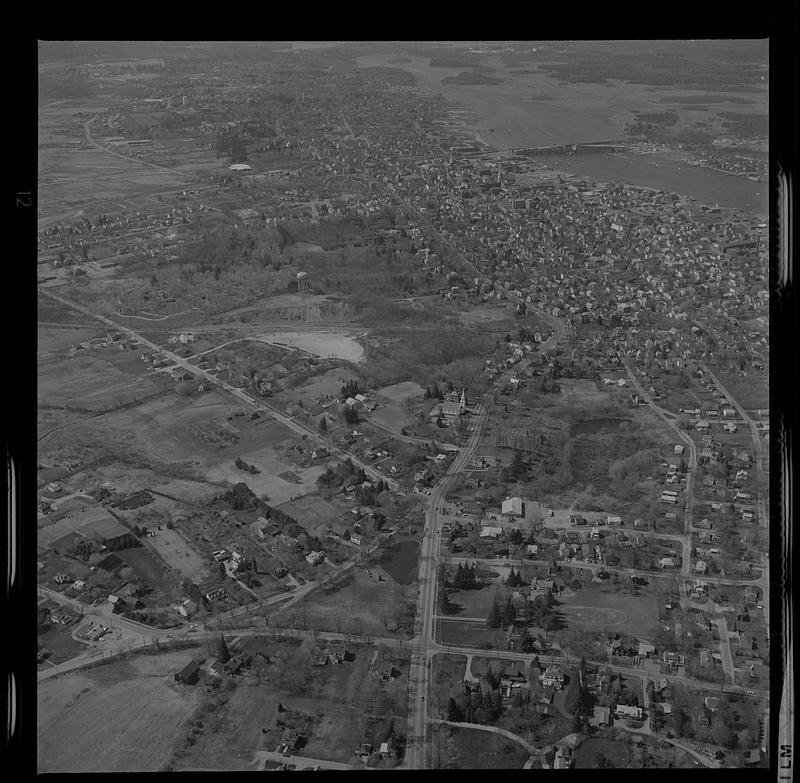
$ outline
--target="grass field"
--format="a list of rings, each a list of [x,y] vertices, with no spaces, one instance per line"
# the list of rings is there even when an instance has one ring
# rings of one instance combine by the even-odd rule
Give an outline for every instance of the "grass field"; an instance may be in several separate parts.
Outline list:
[[[147,375],[146,367],[137,354],[106,348],[99,348],[93,351],[83,351],[71,358],[54,359],[38,363],[38,404],[64,405],[89,411],[101,411],[126,404],[166,389],[168,385],[163,376]]]
[[[483,588],[474,590],[452,590],[447,594],[452,604],[456,604],[462,609],[453,616],[474,617],[483,619],[487,617],[496,596],[503,603],[512,591],[499,582]]]
[[[52,624],[46,632],[38,634],[38,640],[50,653],[47,659],[50,663],[57,664],[70,659],[85,651],[87,645],[73,639],[72,632],[77,626],[74,622],[68,625]],[[45,662],[40,668],[49,668],[49,663]]]
[[[586,739],[575,751],[575,767],[579,769],[596,769],[598,765],[598,760],[602,754],[613,763],[615,767],[620,768],[626,767],[630,754],[628,745],[623,742],[604,739],[598,737]]]
[[[373,412],[369,415],[369,419],[396,433],[400,433],[403,427],[408,424],[408,419],[402,409],[397,405],[388,405]]]
[[[568,621],[570,627],[605,632],[606,628],[612,633],[623,633],[645,638],[655,633],[658,627],[658,601],[653,594],[644,593],[638,597],[615,592],[601,592],[597,590],[588,590],[574,593],[558,607]]]
[[[38,772],[112,772],[156,771],[170,759],[174,740],[181,725],[199,701],[201,689],[180,685],[173,680],[173,673],[191,657],[191,650],[121,660],[99,667],[54,677],[40,684],[37,693],[38,732],[37,753]]]
[[[406,399],[420,396],[424,393],[424,389],[417,384],[411,381],[406,381],[382,387],[376,390],[377,395],[388,399],[396,404],[400,404]]]
[[[769,382],[768,369],[760,371],[751,369],[746,377],[742,376],[737,373],[725,372],[712,368],[713,372],[738,403],[746,410],[757,409],[769,407]]]
[[[470,623],[447,619],[439,621],[439,637],[442,644],[448,644],[478,648],[493,649],[500,649],[504,647],[505,639],[505,630],[486,628],[482,623]]]
[[[180,574],[174,576],[169,573],[158,559],[143,545],[142,547],[132,548],[120,551],[118,555],[145,583],[164,595],[168,600],[174,597],[178,587],[177,580]],[[187,578],[196,578],[194,574],[188,573]],[[153,541],[152,537],[148,541]]]
[[[185,539],[179,530],[175,529],[170,530],[165,526],[154,536],[145,539],[146,546],[150,547],[158,553],[170,567],[184,576],[197,582],[202,582],[208,576],[209,567],[206,561]]]
[[[476,729],[466,729],[443,726],[434,735],[433,743],[437,746],[439,761],[438,768],[471,769],[522,769],[530,754],[521,745],[501,735]]]
[[[318,591],[297,604],[277,614],[279,625],[294,618],[300,628],[303,623],[320,631],[383,635],[395,633],[398,626],[404,628],[414,621],[407,607],[416,599],[416,589],[413,585],[404,588],[389,581],[377,581],[378,568],[373,568],[371,577],[358,567],[338,585],[328,590]]]

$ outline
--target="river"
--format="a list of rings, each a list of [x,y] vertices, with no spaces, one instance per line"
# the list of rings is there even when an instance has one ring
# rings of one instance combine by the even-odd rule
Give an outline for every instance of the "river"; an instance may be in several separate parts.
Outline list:
[[[724,174],[713,170],[689,165],[660,153],[641,155],[619,153],[615,154],[585,153],[568,156],[543,156],[536,159],[549,168],[599,181],[622,183],[682,194],[696,199],[702,203],[740,210],[765,218],[769,215],[769,189],[766,183],[754,182],[740,176]]]

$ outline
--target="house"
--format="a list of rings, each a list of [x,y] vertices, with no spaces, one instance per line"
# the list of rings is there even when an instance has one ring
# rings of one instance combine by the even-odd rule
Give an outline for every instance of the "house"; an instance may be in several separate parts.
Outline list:
[[[245,653],[240,653],[230,658],[224,665],[223,668],[224,673],[228,676],[234,676],[240,672],[240,670],[250,663],[250,656]]]
[[[640,642],[638,649],[638,655],[642,657],[649,657],[655,654],[656,650],[655,646],[651,644],[644,642]]]
[[[621,517],[613,515],[608,516],[606,521],[609,526],[620,525],[622,521]]]
[[[584,526],[588,524],[585,518],[580,515],[570,515],[570,524],[578,526]]]
[[[610,708],[606,706],[595,706],[593,709],[593,715],[590,721],[590,726],[601,727],[605,727],[609,726],[611,717],[610,714]]]
[[[555,752],[553,763],[553,770],[564,769],[570,769],[573,765],[573,757],[572,750],[566,746],[559,746]]]
[[[388,738],[388,740],[380,744],[378,753],[382,759],[386,759],[392,757],[395,752],[395,741],[393,735]]]
[[[674,559],[670,557],[663,557],[657,561],[661,568],[674,568],[676,565]]]
[[[676,444],[674,447],[674,453],[680,455],[684,453],[685,449],[684,445]]]
[[[305,736],[291,728],[287,728],[283,733],[276,749],[277,752],[283,755],[289,755],[294,753],[305,745],[306,741]]]
[[[524,504],[521,498],[517,497],[512,497],[503,501],[501,509],[503,515],[508,515],[519,518],[524,516]]]
[[[673,651],[665,651],[663,654],[663,662],[672,670],[674,670],[685,665],[685,659],[683,655]]]
[[[615,717],[624,719],[641,720],[642,716],[642,708],[638,706],[617,704],[615,708]]]
[[[564,685],[565,677],[563,672],[557,665],[549,665],[539,677],[542,686],[546,688],[550,687],[556,690],[561,690]]]
[[[704,699],[704,706],[710,711],[718,711],[720,703],[719,697],[713,696],[706,696]]]
[[[191,618],[195,614],[197,610],[197,604],[192,600],[187,598],[179,605],[177,610],[179,614],[187,618]]]
[[[495,538],[502,534],[504,528],[497,526],[487,526],[482,527],[479,534],[480,537],[488,537]]]
[[[175,681],[184,684],[191,684],[197,679],[200,668],[200,661],[197,659],[192,659],[183,666],[174,676]]]
[[[227,590],[224,588],[216,588],[206,593],[205,596],[208,601],[212,601],[217,600],[223,598],[227,595]]]
[[[320,563],[325,559],[325,555],[324,551],[310,551],[305,557],[306,561],[310,564],[314,566]]]
[[[698,560],[695,566],[696,573],[705,573],[707,569],[707,565],[705,561]]]
[[[75,581],[72,586],[75,590],[82,591],[86,586],[86,582],[82,580],[75,580]]]

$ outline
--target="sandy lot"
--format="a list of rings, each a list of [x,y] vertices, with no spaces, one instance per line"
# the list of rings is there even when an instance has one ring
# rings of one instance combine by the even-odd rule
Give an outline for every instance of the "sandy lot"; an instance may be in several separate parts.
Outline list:
[[[187,650],[152,656],[141,656],[99,667],[49,679],[39,686],[37,696],[38,728],[37,759],[38,772],[99,772],[156,771],[170,758],[173,742],[181,725],[200,700],[200,689],[175,684],[173,675],[197,650]]]
[[[301,332],[277,331],[266,335],[260,335],[257,340],[276,345],[294,347],[317,356],[325,358],[333,357],[355,362],[361,361],[364,354],[363,348],[354,337],[339,331]]]

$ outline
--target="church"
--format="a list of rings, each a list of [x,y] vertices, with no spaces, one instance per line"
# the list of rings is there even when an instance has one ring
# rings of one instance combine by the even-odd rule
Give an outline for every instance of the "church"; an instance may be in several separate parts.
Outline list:
[[[455,391],[447,393],[443,401],[436,404],[429,413],[430,418],[436,418],[441,414],[445,422],[449,424],[453,424],[463,415],[467,413],[467,404],[466,391],[462,390],[460,395]]]

